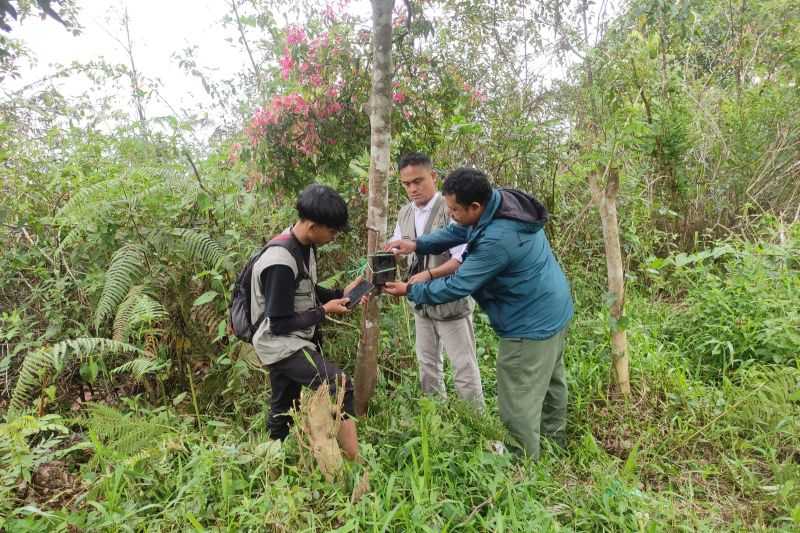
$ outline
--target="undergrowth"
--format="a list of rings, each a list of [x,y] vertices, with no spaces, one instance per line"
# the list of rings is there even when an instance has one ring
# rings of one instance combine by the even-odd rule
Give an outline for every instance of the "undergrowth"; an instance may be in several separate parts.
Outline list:
[[[161,388],[155,396],[145,389],[114,401],[73,403],[73,409],[39,417],[17,412],[0,425],[0,527],[7,531],[532,531],[793,530],[800,526],[800,369],[794,347],[774,339],[790,339],[798,310],[787,301],[796,289],[796,249],[721,247],[703,256],[668,259],[628,292],[627,315],[633,394],[625,401],[609,393],[608,316],[602,305],[580,305],[570,333],[566,357],[570,388],[568,444],[564,450],[545,442],[542,460],[537,464],[508,453],[497,453],[491,443],[508,438],[496,415],[495,337],[484,315],[475,314],[478,355],[487,402],[485,414],[457,401],[448,376],[449,400],[420,398],[413,344],[413,317],[405,305],[387,301],[384,306],[379,385],[368,416],[358,422],[365,464],[349,465],[343,478],[330,484],[302,458],[294,437],[281,444],[266,439],[266,373],[248,363],[244,346],[236,343],[203,366],[187,367],[188,389]],[[344,323],[327,326],[326,354],[352,373],[358,337],[358,314]],[[741,360],[726,365],[705,337],[731,344]],[[745,336],[726,326],[744,312],[755,326]],[[359,498],[355,488],[367,472],[370,490]],[[576,302],[589,302],[587,284],[579,283]],[[6,314],[5,329],[18,328],[19,321]],[[780,336],[762,339],[766,326]]]

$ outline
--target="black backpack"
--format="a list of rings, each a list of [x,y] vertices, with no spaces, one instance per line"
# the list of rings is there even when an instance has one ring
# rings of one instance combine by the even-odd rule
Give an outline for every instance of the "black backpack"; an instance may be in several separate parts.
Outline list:
[[[304,264],[302,250],[292,234],[280,234],[271,240],[250,258],[242,271],[238,275],[232,288],[232,296],[229,311],[229,318],[231,327],[236,337],[248,343],[252,343],[252,338],[264,319],[263,313],[254,321],[251,315],[251,296],[253,267],[258,260],[269,247],[278,246],[285,248],[290,252],[297,262],[298,274],[296,283],[308,275]]]

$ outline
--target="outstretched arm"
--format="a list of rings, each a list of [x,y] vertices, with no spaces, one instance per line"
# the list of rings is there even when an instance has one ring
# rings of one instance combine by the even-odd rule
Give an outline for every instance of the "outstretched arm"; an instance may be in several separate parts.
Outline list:
[[[508,255],[501,246],[495,246],[493,240],[483,239],[475,251],[468,255],[463,263],[453,275],[426,283],[411,284],[408,288],[408,299],[416,303],[423,304],[439,304],[454,301],[474,293],[499,273],[506,268],[509,260]]]

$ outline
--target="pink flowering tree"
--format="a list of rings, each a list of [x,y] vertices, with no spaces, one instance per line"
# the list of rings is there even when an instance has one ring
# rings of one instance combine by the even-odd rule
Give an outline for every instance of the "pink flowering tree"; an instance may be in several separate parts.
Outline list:
[[[344,5],[328,6],[302,26],[288,26],[280,32],[276,51],[279,58],[272,85],[276,90],[274,95],[253,112],[245,128],[248,141],[241,151],[241,157],[253,164],[257,181],[273,190],[294,191],[324,175],[345,176],[352,160],[363,154],[369,145],[370,131],[367,102],[369,97],[371,65],[371,33],[355,18],[342,14]],[[440,65],[429,53],[416,54],[411,39],[398,39],[392,45],[401,52],[397,55],[392,92],[392,149],[395,154],[410,150],[434,150],[441,137],[442,124],[455,113],[473,113],[482,100],[481,93],[463,79],[456,68]],[[402,9],[394,13],[394,27],[402,25],[405,20]],[[365,192],[366,182],[350,183],[354,192]]]
[[[250,146],[242,153],[254,163],[263,184],[278,190],[295,190],[321,174],[337,173],[348,166],[354,154],[363,149],[362,141],[368,133],[368,119],[361,109],[364,104],[367,85],[365,76],[351,60],[360,54],[352,45],[347,25],[330,23],[312,35],[310,30],[293,26],[286,28],[282,35],[283,39],[275,85],[279,89],[275,95],[254,111],[245,129]]]

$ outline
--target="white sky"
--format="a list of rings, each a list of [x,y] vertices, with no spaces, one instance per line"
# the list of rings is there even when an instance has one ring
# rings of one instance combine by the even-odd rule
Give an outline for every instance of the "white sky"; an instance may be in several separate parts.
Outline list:
[[[78,18],[84,29],[79,36],[74,36],[52,19],[29,18],[22,25],[16,25],[11,36],[22,40],[33,53],[39,64],[21,70],[21,79],[4,81],[5,90],[13,90],[39,79],[54,71],[56,64],[68,64],[74,61],[88,62],[102,57],[110,63],[129,64],[125,49],[115,39],[126,42],[121,20],[125,5],[128,10],[136,66],[142,75],[162,80],[161,95],[175,108],[202,106],[209,101],[198,81],[185,74],[178,66],[172,54],[192,45],[198,45],[197,62],[204,67],[215,69],[221,78],[230,76],[245,66],[245,57],[236,43],[225,42],[225,37],[232,35],[222,27],[221,19],[229,12],[230,4],[223,0],[155,0],[117,1],[90,0],[83,3]],[[56,86],[68,95],[79,94],[87,89],[87,81],[80,78],[68,78],[55,82]],[[148,105],[148,114],[156,116],[170,113],[165,104],[154,101]],[[129,99],[130,91],[120,95],[120,99]]]
[[[187,74],[179,66],[173,54],[193,45],[199,47],[194,56],[200,69],[216,81],[231,77],[237,72],[250,69],[249,60],[238,39],[239,35],[234,26],[223,27],[222,18],[231,13],[230,0],[78,0],[80,10],[77,17],[82,27],[81,35],[74,36],[59,23],[51,19],[42,20],[35,16],[26,19],[22,24],[12,23],[11,37],[22,40],[37,61],[33,66],[24,61],[20,66],[20,79],[4,79],[2,91],[11,93],[53,73],[58,65],[68,65],[75,61],[84,63],[101,58],[112,64],[129,64],[127,53],[119,41],[126,42],[122,21],[125,8],[128,12],[136,66],[142,76],[163,82],[157,92],[169,105],[154,97],[146,104],[146,115],[150,118],[173,114],[170,106],[183,118],[182,113],[210,112],[210,98],[205,92],[199,80]],[[74,76],[50,81],[65,97],[78,96],[90,88],[98,92],[97,98],[102,97],[101,91],[85,77]],[[105,94],[113,95],[119,109],[128,109],[133,116],[130,87],[104,87]],[[348,12],[368,17],[371,11],[369,0],[353,0],[347,8]],[[248,32],[248,38],[256,38],[255,28]],[[281,20],[295,20],[293,15],[284,15]],[[287,11],[291,10],[292,3],[287,1]],[[212,122],[221,122],[211,115]]]
[[[231,77],[235,73],[249,68],[247,56],[239,43],[233,27],[223,28],[221,19],[230,12],[230,2],[226,0],[84,0],[77,18],[84,28],[79,36],[74,36],[52,19],[41,20],[36,16],[26,19],[23,24],[14,24],[11,37],[21,39],[32,52],[37,61],[35,65],[22,65],[20,79],[3,81],[2,91],[12,92],[52,73],[57,64],[66,65],[76,61],[85,63],[102,57],[111,64],[129,64],[126,52],[117,39],[124,42],[125,36],[121,21],[125,6],[128,11],[137,69],[142,76],[163,81],[159,93],[179,114],[184,110],[196,113],[210,108],[210,101],[198,80],[184,73],[172,56],[187,47],[197,45],[196,58],[200,69],[213,71],[212,78],[217,80]],[[85,77],[69,77],[51,82],[66,96],[77,96],[92,86]],[[130,87],[105,87],[106,94],[114,95],[118,108],[133,111],[130,101]],[[167,105],[156,98],[147,104],[147,114],[149,118],[172,114]],[[367,17],[370,12],[369,0],[355,0],[347,10]],[[233,37],[233,42],[226,42],[225,37]]]

